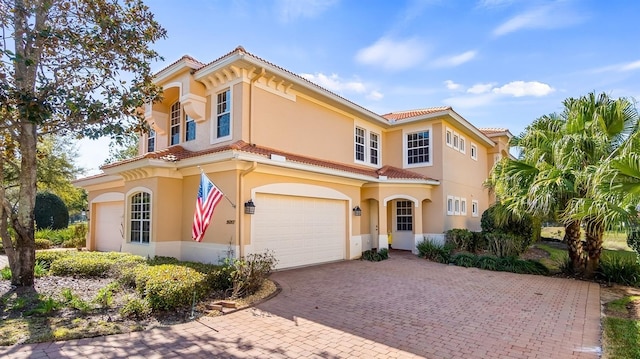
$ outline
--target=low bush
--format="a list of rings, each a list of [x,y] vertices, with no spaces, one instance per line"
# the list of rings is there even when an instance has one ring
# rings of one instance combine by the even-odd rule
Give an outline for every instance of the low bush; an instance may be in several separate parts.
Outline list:
[[[145,298],[152,310],[172,310],[184,306],[190,305],[194,299],[199,300],[206,293],[207,285],[206,278],[204,275],[193,269],[183,266],[171,264],[163,264],[155,266],[142,266],[137,269],[135,281],[138,292]]]
[[[123,306],[120,308],[119,313],[122,317],[127,318],[140,320],[145,318],[149,316],[152,310],[149,304],[146,300],[134,297],[129,297]]]
[[[49,267],[55,260],[75,254],[75,253],[71,251],[55,250],[50,251],[36,251],[36,260],[41,262],[45,265]]]
[[[524,250],[522,240],[522,238],[515,235],[499,232],[493,232],[491,233],[486,233],[485,235],[487,242],[487,248],[489,252],[499,257],[519,256]]]
[[[35,247],[37,250],[50,249],[53,245],[53,244],[50,240],[42,238],[36,238],[35,241]]]
[[[47,239],[51,241],[54,245],[59,246],[65,242],[73,239],[75,235],[74,232],[75,229],[72,227],[67,227],[69,228],[55,230],[46,228],[40,229],[35,231],[35,238],[42,239]]]
[[[467,267],[476,267],[476,266],[478,262],[478,258],[475,254],[466,252],[461,252],[452,256],[450,262],[458,266]]]
[[[251,254],[246,257],[238,259],[225,259],[223,267],[231,267],[222,270],[225,273],[229,273],[231,285],[231,298],[238,298],[255,293],[262,285],[264,281],[276,266],[277,260],[272,252],[267,251],[263,253]]]
[[[2,278],[4,280],[11,280],[12,276],[11,270],[7,265],[7,267],[0,269],[0,278]]]
[[[100,289],[93,299],[92,302],[97,304],[104,308],[110,307],[113,302],[113,295],[120,290],[119,282],[113,282]]]
[[[605,253],[601,256],[599,269],[597,273],[598,277],[610,283],[616,283],[631,286],[640,286],[640,264],[635,260],[633,258],[620,256],[613,254]]]
[[[493,255],[484,255],[479,257],[478,258],[477,263],[477,267],[481,269],[488,270],[496,271],[498,267],[498,257],[497,257]]]
[[[50,269],[51,275],[64,276],[97,277],[106,277],[108,274],[113,262],[107,258],[94,256],[79,256],[75,255],[61,258],[56,260],[51,263]]]
[[[498,258],[497,265],[497,271],[501,271],[522,274],[526,274],[545,275],[549,274],[549,270],[542,263],[532,260],[523,260],[513,256]]]
[[[421,242],[417,244],[417,249],[420,257],[433,261],[441,263],[449,263],[451,255],[453,249],[451,244],[443,245],[435,242],[429,239],[426,239]]]
[[[474,247],[472,243],[473,239],[473,233],[466,229],[452,229],[445,232],[446,243],[450,243],[454,245],[455,249],[465,251],[470,251],[469,247]]]
[[[388,259],[388,250],[384,248],[378,251],[372,250],[367,250],[362,253],[362,255],[361,259],[370,261],[374,261],[376,262]]]

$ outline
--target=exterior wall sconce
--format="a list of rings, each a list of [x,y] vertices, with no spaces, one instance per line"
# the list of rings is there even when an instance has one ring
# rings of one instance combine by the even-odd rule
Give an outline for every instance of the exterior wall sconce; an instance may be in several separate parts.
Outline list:
[[[362,211],[360,207],[358,206],[357,206],[353,208],[354,215],[356,216],[360,216],[362,215]]]
[[[253,201],[250,199],[248,202],[244,203],[244,213],[247,214],[253,215],[255,213],[255,209],[256,207]]]

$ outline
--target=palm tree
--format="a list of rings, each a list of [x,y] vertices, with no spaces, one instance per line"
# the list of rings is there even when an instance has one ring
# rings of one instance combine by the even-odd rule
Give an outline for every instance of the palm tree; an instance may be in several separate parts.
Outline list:
[[[514,138],[513,145],[522,151],[517,160],[505,159],[502,164],[494,168],[492,179],[497,197],[516,213],[523,211],[538,217],[543,216],[561,219],[565,227],[565,239],[568,245],[568,252],[574,269],[581,269],[584,263],[582,242],[580,240],[581,224],[584,225],[587,245],[587,256],[586,275],[593,275],[599,264],[604,230],[618,223],[625,223],[631,214],[619,205],[619,193],[607,189],[606,180],[613,173],[605,169],[621,154],[632,134],[637,133],[638,113],[632,103],[624,98],[613,100],[608,95],[591,93],[579,98],[569,98],[563,101],[563,113],[544,116],[530,125],[520,137]]]

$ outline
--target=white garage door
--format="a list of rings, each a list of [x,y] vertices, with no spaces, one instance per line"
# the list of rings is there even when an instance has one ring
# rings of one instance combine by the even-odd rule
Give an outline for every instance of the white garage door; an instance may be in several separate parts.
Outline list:
[[[278,261],[277,269],[287,268],[340,260],[345,259],[346,239],[346,202],[338,200],[263,194],[257,194],[255,203],[256,209],[253,219],[252,238],[253,253],[259,253],[268,249],[274,251]]]
[[[97,214],[95,218],[96,222],[96,228],[95,232],[96,236],[96,249],[99,251],[120,251],[122,240],[122,224],[124,209],[124,202],[105,202],[96,204],[96,210]]]

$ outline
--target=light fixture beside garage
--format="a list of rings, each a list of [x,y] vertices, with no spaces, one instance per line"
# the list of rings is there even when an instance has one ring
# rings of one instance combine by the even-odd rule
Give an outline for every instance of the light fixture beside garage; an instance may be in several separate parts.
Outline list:
[[[362,215],[362,211],[360,207],[358,206],[357,206],[353,208],[354,215],[356,216],[360,216]]]
[[[249,201],[244,204],[245,214],[249,214],[253,215],[255,213],[255,209],[256,207],[252,200],[250,199]]]

